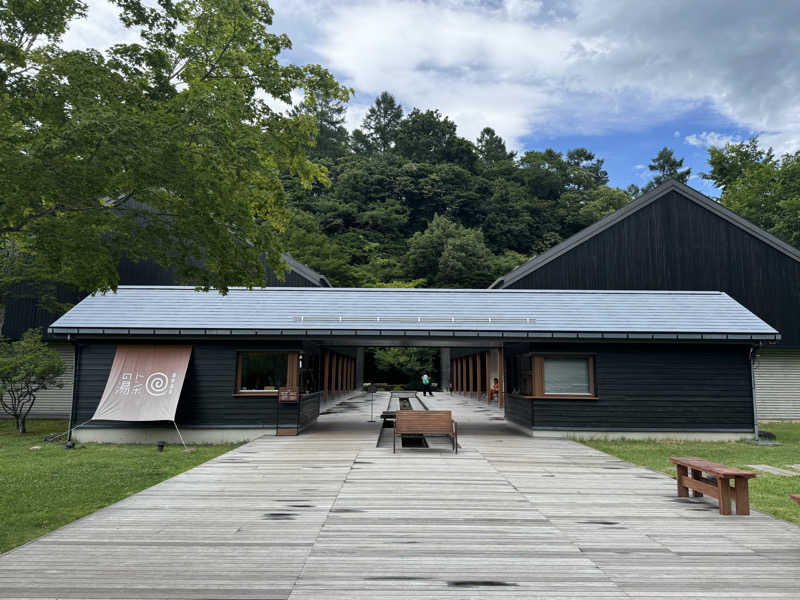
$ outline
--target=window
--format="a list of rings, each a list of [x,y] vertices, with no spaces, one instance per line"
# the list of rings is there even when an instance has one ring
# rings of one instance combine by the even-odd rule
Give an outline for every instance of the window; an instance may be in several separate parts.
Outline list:
[[[590,356],[548,356],[534,355],[531,362],[533,373],[533,388],[532,393],[533,397],[573,399],[595,399],[594,370],[594,358]]]
[[[239,356],[236,393],[263,393],[277,394],[279,388],[286,386],[289,373],[290,355],[297,353],[277,352],[241,352]]]
[[[589,376],[589,360],[585,358],[559,358],[543,357],[543,363],[545,395],[558,394],[574,394],[591,395]]]

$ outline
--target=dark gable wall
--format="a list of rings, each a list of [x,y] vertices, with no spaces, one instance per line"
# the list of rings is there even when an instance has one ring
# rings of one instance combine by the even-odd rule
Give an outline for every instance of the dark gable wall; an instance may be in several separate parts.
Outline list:
[[[749,359],[749,346],[710,344],[704,345],[670,344],[615,344],[557,345],[536,344],[529,351],[545,353],[571,352],[592,354],[595,358],[595,376],[597,400],[560,400],[519,398],[510,393],[506,405],[506,417],[519,424],[538,429],[613,430],[752,431],[753,413]],[[508,381],[509,388],[518,384]]]
[[[302,350],[301,343],[260,343],[231,341],[227,342],[206,342],[194,343],[186,378],[177,410],[176,421],[179,426],[245,426],[254,427],[275,425],[278,403],[276,397],[234,397],[238,351],[257,350]],[[114,343],[92,342],[81,346],[77,377],[78,410],[73,422],[79,424],[90,420],[103,393],[112,365],[116,347]],[[282,426],[295,427],[297,423],[297,404],[288,403],[280,406],[280,421]],[[313,406],[304,406],[304,420],[312,420]],[[153,424],[127,423],[124,426],[147,426]],[[108,425],[114,422],[97,421],[92,424]]]
[[[632,215],[508,286],[517,289],[693,290],[725,292],[777,329],[782,335],[782,345],[800,347],[800,263],[673,191]]]

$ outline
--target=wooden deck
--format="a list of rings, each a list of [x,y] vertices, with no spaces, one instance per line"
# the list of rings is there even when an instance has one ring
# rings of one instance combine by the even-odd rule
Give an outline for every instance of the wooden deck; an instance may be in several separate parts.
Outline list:
[[[722,517],[710,501],[676,498],[674,480],[564,439],[532,439],[504,426],[497,409],[472,400],[440,394],[425,403],[431,408],[452,409],[459,423],[461,448],[457,456],[445,449],[404,449],[393,456],[390,448],[375,448],[379,423],[369,425],[369,403],[352,401],[344,411],[323,415],[317,426],[298,437],[264,437],[0,557],[0,598],[146,598],[291,599],[648,598],[797,598],[800,578],[800,528],[755,512],[750,517]]]

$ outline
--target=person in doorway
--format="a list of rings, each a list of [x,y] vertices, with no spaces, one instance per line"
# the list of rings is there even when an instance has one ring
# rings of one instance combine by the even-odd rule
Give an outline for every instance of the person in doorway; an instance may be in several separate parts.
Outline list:
[[[450,396],[453,396],[454,392],[454,386],[452,382],[450,382],[449,385],[449,392]]]
[[[489,402],[495,401],[499,401],[499,378],[494,378],[493,384],[490,390],[489,397]]]
[[[432,396],[430,379],[427,373],[422,374],[423,396],[430,395]]]

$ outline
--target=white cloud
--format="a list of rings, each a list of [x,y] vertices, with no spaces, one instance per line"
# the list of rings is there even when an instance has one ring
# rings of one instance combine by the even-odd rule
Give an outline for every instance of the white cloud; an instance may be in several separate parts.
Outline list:
[[[276,32],[288,32],[295,45],[288,57],[295,62],[318,62],[330,68],[340,80],[358,90],[348,117],[348,126],[358,125],[373,97],[387,89],[407,107],[438,108],[458,123],[461,134],[473,139],[484,126],[492,126],[516,149],[528,135],[587,134],[638,130],[674,119],[689,111],[705,107],[741,129],[761,133],[762,142],[780,152],[800,148],[800,90],[799,45],[795,25],[800,19],[800,4],[791,1],[769,3],[768,7],[745,0],[673,0],[659,4],[634,0],[394,0],[273,0]],[[117,22],[115,8],[105,0],[91,0],[90,19],[73,26],[64,41],[71,47],[102,46],[136,37]],[[686,136],[687,143],[707,144],[713,131]]]
[[[713,146],[722,148],[728,144],[734,144],[741,141],[740,137],[709,131],[704,131],[698,134],[692,134],[685,137],[685,142],[690,145],[703,148],[707,148]]]

